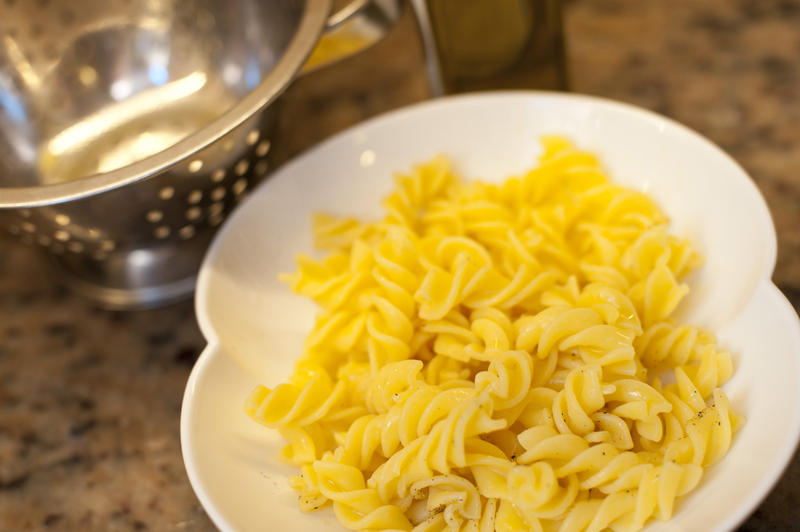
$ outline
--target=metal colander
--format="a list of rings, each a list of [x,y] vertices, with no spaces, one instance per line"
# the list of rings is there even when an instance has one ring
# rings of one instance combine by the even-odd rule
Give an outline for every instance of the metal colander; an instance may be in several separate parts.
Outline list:
[[[123,308],[152,306],[180,299],[193,292],[196,270],[215,229],[246,192],[268,173],[275,122],[274,101],[291,82],[326,29],[347,24],[365,46],[380,38],[400,13],[400,0],[355,0],[331,16],[331,0],[65,0],[0,0],[0,203],[0,224],[24,243],[43,248],[71,287],[105,306]]]

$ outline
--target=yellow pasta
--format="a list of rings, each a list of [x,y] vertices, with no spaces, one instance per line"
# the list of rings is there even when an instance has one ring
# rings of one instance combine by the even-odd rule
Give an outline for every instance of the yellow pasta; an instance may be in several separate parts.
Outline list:
[[[596,157],[559,137],[545,137],[539,165],[500,184],[461,181],[442,156],[397,177],[396,190],[383,201],[386,217],[374,223],[317,214],[313,231],[324,258],[298,257],[298,272],[282,277],[294,291],[315,301],[321,308],[290,381],[274,388],[256,387],[245,402],[245,413],[289,440],[280,457],[301,469],[291,480],[303,512],[330,506],[341,523],[351,530],[473,531],[636,531],[652,519],[669,520],[680,497],[697,487],[704,471],[725,456],[741,418],[732,412],[720,387],[733,373],[732,359],[706,330],[676,322],[672,315],[689,290],[680,280],[701,262],[688,241],[669,234],[666,216],[647,195],[609,183]]]

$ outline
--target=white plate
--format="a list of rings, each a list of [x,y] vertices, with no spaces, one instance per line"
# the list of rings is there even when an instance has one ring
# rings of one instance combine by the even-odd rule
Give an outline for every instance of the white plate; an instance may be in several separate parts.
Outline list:
[[[674,232],[690,236],[706,257],[705,267],[691,279],[693,292],[681,309],[685,318],[716,331],[723,345],[734,353],[738,371],[724,387],[734,408],[748,418],[725,459],[707,473],[698,489],[680,502],[672,521],[652,524],[647,530],[727,531],[746,518],[773,486],[793,454],[800,432],[800,322],[791,306],[770,280],[776,257],[776,236],[765,202],[742,168],[703,137],[663,117],[625,105],[583,96],[525,92],[472,95],[436,100],[393,112],[349,129],[285,165],[251,195],[219,233],[200,271],[196,299],[197,318],[209,345],[200,356],[187,385],[182,409],[181,436],[185,465],[196,494],[215,524],[223,530],[341,530],[330,509],[303,515],[285,479],[296,472],[276,459],[280,435],[253,422],[242,412],[243,400],[257,382],[272,386],[287,378],[313,320],[314,307],[276,280],[277,273],[293,271],[295,253],[311,251],[310,215],[317,210],[368,217],[379,214],[379,199],[390,191],[392,173],[443,152],[467,178],[499,179],[531,166],[539,149],[538,136],[561,133],[600,156],[614,180],[653,195],[672,219]]]

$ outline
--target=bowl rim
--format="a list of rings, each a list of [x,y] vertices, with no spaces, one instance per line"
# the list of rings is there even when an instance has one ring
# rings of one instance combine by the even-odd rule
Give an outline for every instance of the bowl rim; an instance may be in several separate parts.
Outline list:
[[[723,158],[735,167],[745,178],[742,182],[757,199],[759,215],[769,231],[766,258],[763,266],[762,279],[770,282],[777,264],[778,244],[777,232],[772,213],[764,195],[749,172],[730,154],[704,135],[678,120],[632,103],[605,97],[584,93],[529,89],[504,89],[447,95],[412,103],[383,112],[356,123],[299,152],[275,170],[274,177],[289,171],[303,159],[325,150],[329,146],[354,133],[371,129],[386,121],[417,113],[423,113],[430,109],[462,102],[468,103],[513,97],[527,99],[560,100],[604,107],[635,115],[641,119],[665,127],[674,128]],[[234,220],[241,216],[246,207],[266,184],[262,182],[251,191],[248,196],[231,214],[215,234],[204,255],[197,274],[193,305],[200,332],[209,344],[217,343],[217,333],[205,313],[210,275],[214,258],[235,224]]]
[[[257,87],[251,91],[225,112],[203,127],[165,149],[138,161],[109,172],[94,174],[81,179],[48,185],[0,188],[0,209],[10,209],[45,206],[83,198],[101,193],[152,177],[180,163],[224,136],[271,103],[288,87],[315,46],[324,28],[332,6],[332,0],[305,0],[304,10],[296,31],[281,57]]]
[[[532,90],[504,90],[448,96],[407,105],[375,116],[355,124],[298,154],[280,168],[279,173],[291,172],[300,160],[315,155],[354,132],[363,131],[385,121],[440,106],[445,106],[461,101],[477,101],[494,98],[515,97],[554,98],[614,108],[637,115],[642,119],[677,129],[729,161],[742,174],[743,182],[749,189],[766,224],[769,235],[763,235],[768,241],[766,258],[760,281],[736,313],[744,312],[759,296],[767,297],[775,308],[781,307],[785,314],[793,316],[793,335],[800,339],[800,318],[790,302],[771,279],[776,265],[777,239],[775,224],[765,198],[752,177],[733,157],[702,134],[676,120],[629,103],[591,95]],[[224,353],[218,334],[208,314],[208,287],[213,281],[212,268],[223,242],[230,237],[236,224],[232,220],[243,215],[247,204],[253,201],[257,194],[262,193],[266,183],[261,183],[225,223],[208,248],[198,274],[194,303],[195,314],[200,330],[207,342],[193,367],[184,392],[180,417],[180,441],[184,467],[194,492],[214,524],[222,530],[235,530],[233,523],[222,513],[200,477],[195,460],[195,445],[190,435],[192,420],[189,411],[196,397],[198,382],[206,367],[218,356]],[[754,490],[746,503],[732,512],[724,522],[718,523],[716,530],[730,530],[744,522],[770,493],[791,462],[792,457],[800,445],[800,417],[791,420],[793,437],[787,442],[774,466],[762,478],[762,483]]]

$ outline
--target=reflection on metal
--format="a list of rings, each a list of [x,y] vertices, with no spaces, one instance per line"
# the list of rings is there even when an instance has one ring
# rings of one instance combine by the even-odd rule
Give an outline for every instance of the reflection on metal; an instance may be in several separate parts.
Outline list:
[[[63,131],[52,138],[47,145],[46,150],[48,155],[59,156],[79,146],[120,127],[120,125],[136,119],[142,115],[163,109],[197,92],[205,86],[207,79],[205,72],[195,72],[185,77],[160,87],[156,87],[134,95],[119,104],[106,107]],[[126,92],[133,89],[126,89],[116,92]],[[116,85],[112,85],[112,97]],[[129,82],[125,87],[130,87]],[[119,80],[118,84],[125,80]]]
[[[276,122],[273,102],[295,77],[329,22],[332,0],[285,1],[229,0],[75,0],[4,1],[0,21],[0,226],[25,242],[33,243],[53,256],[57,269],[74,289],[110,307],[141,307],[164,303],[189,294],[194,286],[193,277],[215,228],[270,168],[270,143]],[[364,17],[387,16],[388,11],[369,6],[393,4],[399,14],[400,0],[367,0],[364,6],[355,3],[340,27]]]
[[[19,76],[30,91],[35,91],[39,90],[42,84],[42,79],[25,56],[19,46],[15,39],[7,35],[3,36],[3,42],[7,57],[11,67]]]

